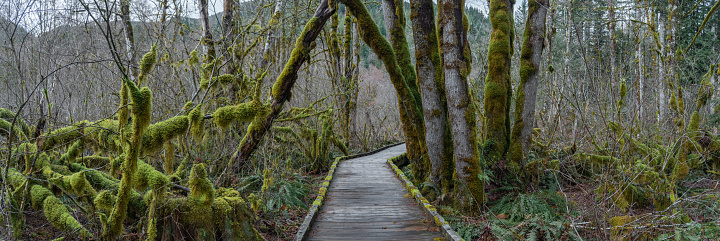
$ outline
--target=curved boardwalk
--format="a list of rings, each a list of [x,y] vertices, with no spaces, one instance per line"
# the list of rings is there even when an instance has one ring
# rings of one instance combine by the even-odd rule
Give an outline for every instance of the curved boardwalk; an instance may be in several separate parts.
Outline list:
[[[433,222],[409,196],[401,181],[397,178],[392,170],[386,164],[387,159],[402,154],[405,150],[406,145],[402,144],[377,153],[372,155],[346,160],[339,163],[329,188],[327,196],[311,229],[310,234],[307,240],[432,240],[443,236]]]

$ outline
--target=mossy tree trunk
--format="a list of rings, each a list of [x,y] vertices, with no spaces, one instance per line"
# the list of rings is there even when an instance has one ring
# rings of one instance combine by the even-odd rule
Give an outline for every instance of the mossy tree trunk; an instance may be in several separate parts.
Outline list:
[[[535,121],[535,112],[539,69],[541,65],[541,58],[544,47],[545,29],[545,19],[547,12],[547,8],[543,7],[549,5],[547,0],[528,1],[528,10],[523,37],[522,50],[521,48],[520,84],[517,88],[516,95],[515,123],[513,127],[511,139],[511,144],[509,152],[509,160],[512,164],[521,168],[522,179],[525,183],[527,188],[527,182],[531,180],[530,176],[528,172],[533,170],[526,170],[526,163],[523,161],[529,150],[532,143],[531,136]]]
[[[412,171],[416,181],[421,182],[425,181],[430,170],[430,163],[427,157],[427,147],[425,143],[425,131],[424,122],[422,114],[422,103],[417,82],[417,77],[414,66],[412,64],[405,34],[405,29],[404,2],[400,0],[383,0],[382,4],[385,26],[388,33],[386,35],[394,51],[397,65],[401,72],[403,79],[404,85],[407,90],[406,110],[408,121],[404,123],[408,156],[413,165]],[[386,53],[375,53],[379,55]]]
[[[485,132],[485,141],[492,144],[492,148],[489,152],[488,158],[493,161],[498,161],[504,158],[509,145],[510,129],[510,120],[509,115],[510,111],[511,89],[510,75],[511,57],[513,52],[512,43],[514,36],[513,17],[512,13],[513,9],[513,1],[507,0],[491,0],[489,15],[492,26],[492,31],[489,45],[488,56],[488,60],[489,68],[485,83],[485,95],[484,104],[486,121]]]
[[[224,74],[236,74],[237,68],[232,51],[231,50],[231,46],[233,45],[234,39],[237,33],[235,26],[235,22],[233,21],[235,10],[236,5],[234,0],[224,0],[223,3],[222,31],[222,52],[223,60],[226,61]],[[234,85],[232,89],[237,89]]]
[[[357,106],[359,93],[360,71],[360,49],[361,45],[358,28],[357,19],[353,17],[353,25],[352,34],[354,50],[353,53],[355,61],[355,67],[352,73],[352,81],[353,85],[350,98],[350,109],[349,107],[350,114],[351,132],[351,136],[357,136],[356,120],[357,112]]]
[[[416,69],[418,77],[418,82],[422,95],[422,102],[425,125],[425,138],[428,149],[428,157],[431,164],[430,181],[444,193],[450,192],[452,187],[452,177],[454,169],[453,156],[453,147],[448,118],[447,102],[445,94],[445,83],[443,75],[443,68],[438,43],[438,38],[432,0],[414,0],[410,2],[414,44],[415,44]]]
[[[357,67],[353,62],[353,29],[354,23],[352,15],[347,11],[345,11],[344,21],[343,44],[344,66],[344,75],[342,79],[342,85],[341,102],[342,106],[341,115],[341,126],[343,141],[345,146],[349,146],[351,134],[351,129],[352,121],[351,116],[355,107],[355,103],[352,96],[356,95],[358,87],[357,79],[353,78],[353,74]]]
[[[438,4],[439,26],[441,36],[440,43],[443,61],[443,72],[445,76],[445,93],[447,100],[449,119],[452,124],[452,137],[454,149],[453,154],[455,162],[455,170],[457,177],[464,185],[455,188],[459,208],[470,214],[477,214],[485,199],[483,182],[479,179],[480,169],[478,151],[476,141],[476,120],[475,111],[471,103],[467,78],[471,68],[470,46],[467,40],[467,19],[464,12],[464,1],[440,0]]]
[[[273,122],[277,116],[282,110],[285,103],[291,99],[291,91],[297,79],[297,73],[303,63],[309,59],[311,50],[315,47],[315,40],[319,34],[327,20],[335,13],[336,9],[329,7],[327,0],[323,0],[316,10],[312,18],[308,22],[296,42],[290,58],[274,84],[270,93],[271,101],[268,114],[255,116],[239,146],[238,152],[232,156],[232,161],[236,169],[244,165],[248,160],[251,154],[255,151],[266,131],[272,126]]]
[[[119,236],[123,229],[123,223],[127,215],[127,209],[133,184],[133,178],[138,168],[138,158],[142,150],[143,138],[143,134],[150,122],[152,94],[150,90],[146,87],[139,89],[133,82],[128,79],[124,79],[124,84],[128,91],[132,103],[133,125],[133,133],[131,143],[126,149],[126,158],[123,166],[121,182],[117,197],[118,200],[108,220],[107,225],[103,231],[102,240],[114,240]]]

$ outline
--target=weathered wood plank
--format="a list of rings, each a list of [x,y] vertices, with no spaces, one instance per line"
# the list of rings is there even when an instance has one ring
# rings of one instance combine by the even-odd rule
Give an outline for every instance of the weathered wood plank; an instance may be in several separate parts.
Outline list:
[[[432,240],[443,236],[429,218],[409,196],[402,183],[388,167],[385,163],[387,159],[405,152],[405,146],[401,145],[367,156],[343,161],[338,165],[323,205],[318,212],[318,216],[312,226],[308,240]]]

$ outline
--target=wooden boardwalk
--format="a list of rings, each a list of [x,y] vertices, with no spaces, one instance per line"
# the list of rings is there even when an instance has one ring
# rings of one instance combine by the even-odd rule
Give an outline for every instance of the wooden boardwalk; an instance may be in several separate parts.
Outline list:
[[[405,150],[405,144],[384,150],[372,155],[346,160],[339,163],[328,191],[327,196],[311,229],[307,240],[431,240],[442,237],[436,226],[409,195],[400,181],[386,163],[387,159],[402,154]]]

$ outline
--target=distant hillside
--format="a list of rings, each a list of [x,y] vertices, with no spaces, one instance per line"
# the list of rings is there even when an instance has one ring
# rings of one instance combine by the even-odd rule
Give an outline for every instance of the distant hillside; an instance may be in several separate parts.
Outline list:
[[[21,40],[29,33],[21,26],[19,26],[14,23],[6,18],[0,17],[0,45],[5,45],[9,44],[9,41],[12,37],[16,42]]]

